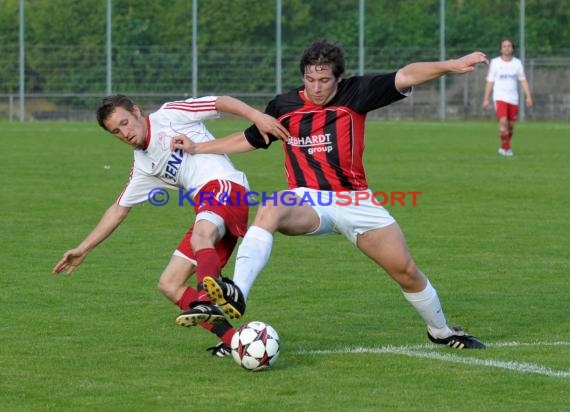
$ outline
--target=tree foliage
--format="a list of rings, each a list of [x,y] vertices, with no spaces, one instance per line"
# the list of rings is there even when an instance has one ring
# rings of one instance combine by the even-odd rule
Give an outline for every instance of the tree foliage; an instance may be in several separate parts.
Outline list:
[[[106,2],[102,0],[25,0],[26,91],[37,93],[104,93],[106,81]],[[113,88],[131,92],[188,93],[192,76],[192,0],[112,0]],[[272,91],[274,82],[276,39],[275,0],[199,0],[198,7],[199,84],[203,92],[241,91],[254,93]],[[405,62],[439,58],[440,0],[365,0],[365,23],[366,69],[394,68]],[[359,41],[359,0],[282,0],[283,84],[289,86],[298,80],[297,59],[306,44],[316,37],[326,37],[340,42],[347,50],[348,72],[356,70]],[[447,52],[450,57],[477,49],[496,56],[499,39],[506,37],[519,41],[519,2],[511,0],[446,0],[445,31]],[[526,56],[544,57],[570,54],[566,41],[570,36],[570,0],[526,0]],[[0,0],[0,93],[14,93],[18,86],[18,64],[19,0]]]

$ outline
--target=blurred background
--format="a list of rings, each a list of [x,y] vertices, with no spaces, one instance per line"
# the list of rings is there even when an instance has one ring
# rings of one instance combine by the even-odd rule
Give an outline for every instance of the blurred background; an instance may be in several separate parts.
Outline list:
[[[523,60],[535,103],[531,110],[521,107],[521,118],[563,120],[570,119],[570,0],[201,0],[0,0],[0,120],[18,121],[41,120],[93,120],[95,107],[102,96],[117,93],[131,94],[145,110],[155,110],[163,101],[208,95],[232,95],[261,108],[277,93],[301,85],[298,61],[305,46],[317,37],[326,37],[339,42],[346,50],[347,76],[390,72],[410,62],[455,58],[479,49],[491,58],[498,56],[500,39],[512,38],[517,46],[515,55]],[[397,119],[458,119],[489,118],[493,113],[484,113],[481,108],[487,68],[482,66],[468,76],[449,75],[439,81],[418,87],[411,98],[372,114],[377,117]]]

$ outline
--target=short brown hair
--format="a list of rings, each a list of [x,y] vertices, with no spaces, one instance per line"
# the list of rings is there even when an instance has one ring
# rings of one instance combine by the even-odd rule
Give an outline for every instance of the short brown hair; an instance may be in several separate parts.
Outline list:
[[[106,130],[104,123],[115,110],[117,107],[121,107],[133,114],[134,110],[135,104],[132,99],[125,95],[118,94],[116,95],[108,96],[103,99],[98,107],[96,111],[97,120],[99,125]]]
[[[336,43],[332,43],[325,39],[317,39],[305,49],[300,60],[300,71],[302,76],[304,76],[307,66],[318,65],[324,66],[330,64],[333,74],[337,79],[344,74],[345,68],[344,50]]]

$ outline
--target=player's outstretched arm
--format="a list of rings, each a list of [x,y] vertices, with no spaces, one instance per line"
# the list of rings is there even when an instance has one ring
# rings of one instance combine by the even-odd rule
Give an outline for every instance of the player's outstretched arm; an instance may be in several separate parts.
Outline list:
[[[62,258],[53,268],[53,273],[58,274],[63,272],[70,276],[76,268],[84,261],[90,251],[108,237],[122,222],[125,219],[131,208],[121,206],[115,203],[109,207],[97,225],[87,237],[76,247],[65,252]]]
[[[288,131],[278,120],[271,116],[263,113],[238,99],[228,96],[221,96],[216,99],[216,109],[221,112],[234,114],[251,121],[257,126],[267,145],[270,141],[269,134],[284,141],[288,138]]]
[[[458,59],[453,59],[437,62],[419,62],[409,64],[397,71],[395,83],[398,90],[404,90],[438,78],[449,73],[456,73],[461,74],[468,73],[475,70],[475,66],[481,63],[488,64],[489,62],[485,54],[481,52],[474,52]]]
[[[247,141],[243,132],[238,132],[220,139],[216,139],[211,141],[199,143],[194,142],[184,135],[178,135],[171,140],[171,150],[181,149],[190,154],[223,154],[240,153],[255,150],[255,148]]]

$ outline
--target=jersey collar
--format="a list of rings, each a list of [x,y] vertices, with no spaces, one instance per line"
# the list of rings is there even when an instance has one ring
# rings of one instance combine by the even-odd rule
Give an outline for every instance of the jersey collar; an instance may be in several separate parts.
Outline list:
[[[144,146],[141,148],[145,151],[148,147],[150,143],[151,137],[151,131],[150,116],[147,116],[145,120],[146,121],[147,129],[147,135],[146,137]]]
[[[301,90],[299,90],[299,96],[301,99],[305,104],[305,106],[311,106],[320,107],[324,107],[320,105],[318,105],[313,102],[307,97],[304,89]]]

